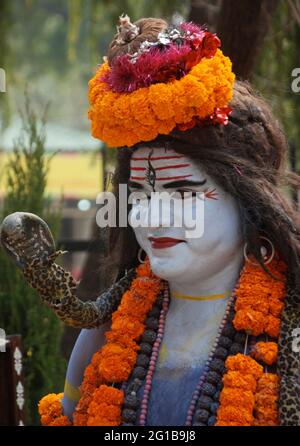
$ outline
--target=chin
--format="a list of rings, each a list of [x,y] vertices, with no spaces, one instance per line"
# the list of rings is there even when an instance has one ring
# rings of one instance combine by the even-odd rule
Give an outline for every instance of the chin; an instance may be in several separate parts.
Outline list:
[[[170,257],[161,257],[155,256],[152,252],[149,256],[150,263],[152,272],[162,279],[168,281],[182,275],[186,272],[186,267],[182,263],[182,258]]]

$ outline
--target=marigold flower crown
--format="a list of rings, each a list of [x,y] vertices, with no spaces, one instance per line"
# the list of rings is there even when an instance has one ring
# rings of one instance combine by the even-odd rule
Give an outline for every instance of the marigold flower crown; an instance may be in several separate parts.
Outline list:
[[[106,59],[89,83],[89,94],[90,108],[88,114],[92,124],[92,135],[102,140],[110,147],[132,146],[140,142],[153,140],[160,134],[169,135],[174,129],[184,131],[197,125],[216,124],[227,124],[231,110],[228,104],[232,97],[233,91],[234,76],[230,59],[224,55],[220,49],[220,41],[217,36],[192,23],[181,23],[178,28],[171,28],[158,35],[157,42],[143,42],[135,54],[127,54],[116,57],[109,66]]]

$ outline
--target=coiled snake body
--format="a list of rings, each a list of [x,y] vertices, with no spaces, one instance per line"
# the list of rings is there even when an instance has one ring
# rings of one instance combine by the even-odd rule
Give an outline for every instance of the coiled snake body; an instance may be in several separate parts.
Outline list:
[[[56,258],[64,252],[55,250],[55,244],[49,228],[43,220],[34,214],[17,212],[6,217],[2,223],[0,237],[1,244],[6,252],[21,269],[27,281],[39,294],[43,302],[52,309],[63,322],[77,328],[94,328],[106,322],[117,308],[123,294],[129,287],[135,275],[134,269],[129,270],[127,274],[101,295],[94,301],[82,302],[76,295],[77,283],[69,272],[65,271],[61,266],[55,263]]]

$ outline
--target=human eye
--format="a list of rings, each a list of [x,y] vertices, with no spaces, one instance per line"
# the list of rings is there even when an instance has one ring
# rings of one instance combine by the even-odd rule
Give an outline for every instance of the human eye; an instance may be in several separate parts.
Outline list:
[[[197,190],[198,191],[187,189],[177,189],[175,192],[179,193],[182,199],[183,198],[194,198],[198,197],[198,198],[202,199],[202,196],[201,191]]]

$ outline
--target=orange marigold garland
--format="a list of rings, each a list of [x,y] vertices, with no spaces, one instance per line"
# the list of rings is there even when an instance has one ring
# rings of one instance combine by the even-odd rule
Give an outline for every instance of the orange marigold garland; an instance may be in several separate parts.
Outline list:
[[[217,419],[216,426],[238,425],[249,426],[253,425],[254,419],[253,412],[255,404],[255,398],[254,393],[256,389],[258,380],[263,374],[263,367],[250,357],[242,354],[238,354],[227,358],[225,365],[228,371],[223,378],[224,386],[220,396],[220,405],[217,414]],[[250,386],[247,390],[246,383],[250,382]]]
[[[267,365],[272,365],[276,363],[278,347],[275,341],[278,334],[285,290],[285,283],[276,281],[259,268],[247,263],[242,271],[236,293],[237,299],[236,304],[235,329],[238,321],[243,321],[243,328],[239,329],[253,334],[255,333],[272,332],[273,342],[257,342],[251,352],[254,358],[240,354],[228,357],[225,364],[227,370],[223,378],[223,389],[220,396],[220,406],[217,413],[217,426],[278,425],[278,407],[277,406],[279,383],[279,379],[274,373],[263,373],[263,367],[255,359]],[[144,330],[144,321],[153,305],[162,287],[162,282],[151,273],[149,261],[137,268],[137,276],[129,290],[125,292],[118,309],[113,315],[111,330],[106,333],[107,344],[94,355],[90,364],[86,369],[81,387],[81,398],[74,413],[74,425],[91,426],[101,425],[116,426],[121,424],[121,411],[124,398],[123,391],[113,387],[112,383],[125,381],[129,377],[135,364],[137,352],[139,348],[137,342]],[[70,421],[62,414],[61,400],[62,394],[57,395],[51,394],[41,400],[39,404],[39,411],[43,425],[71,425]],[[268,266],[273,274],[285,279],[286,265],[277,258]],[[246,313],[248,318],[242,318]]]
[[[111,330],[106,333],[107,344],[103,346],[101,350],[94,355],[90,366],[86,369],[81,387],[81,398],[74,412],[74,425],[97,425],[116,426],[121,424],[121,412],[124,396],[122,391],[111,386],[111,383],[120,383],[128,379],[134,367],[139,347],[137,342],[145,330],[144,322],[162,289],[162,281],[152,274],[150,269],[149,260],[137,268],[137,276],[133,281],[130,289],[125,292],[117,311],[113,313]]]
[[[223,378],[224,386],[220,396],[220,406],[218,410],[216,426],[240,425],[279,425],[277,402],[278,398],[279,379],[276,374],[263,373],[263,367],[257,363],[256,359],[267,365],[276,364],[278,352],[278,346],[276,342],[271,342],[257,342],[250,353],[255,359],[240,354],[227,358],[226,365],[227,372]],[[267,266],[271,273],[282,281],[277,281],[271,277],[263,270],[248,262],[242,273],[236,293],[235,316],[233,322],[236,330],[244,330],[249,334],[256,336],[266,333],[275,340],[279,334],[281,313],[286,290],[285,281],[287,269],[286,264],[277,257]],[[237,408],[242,408],[241,412]]]
[[[274,374],[270,373],[264,373],[258,382],[257,391],[255,395],[255,399],[254,416],[255,416],[254,423],[255,426],[275,426],[279,424],[278,409],[279,380],[278,376]]]
[[[88,417],[87,413],[90,402],[91,404],[93,394],[95,390],[100,386],[101,382],[100,377],[98,371],[98,365],[101,357],[100,350],[93,355],[91,363],[85,369],[83,381],[80,388],[81,393],[81,397],[76,407],[76,411],[74,413],[74,424],[80,426],[86,426]]]
[[[102,385],[94,391],[92,399],[89,405],[87,410],[88,414],[87,425],[90,426],[117,426],[121,424],[121,409],[124,401],[124,397],[123,392],[118,389],[104,385]]]
[[[236,294],[236,301],[235,308],[236,312],[233,323],[237,330],[245,330],[249,335],[257,336],[265,333],[274,338],[278,337],[280,325],[280,314],[282,310],[286,290],[284,282],[275,280],[260,267],[249,263],[242,275]],[[280,279],[284,279],[287,268],[285,263],[279,259],[275,259],[267,266],[272,274]]]

